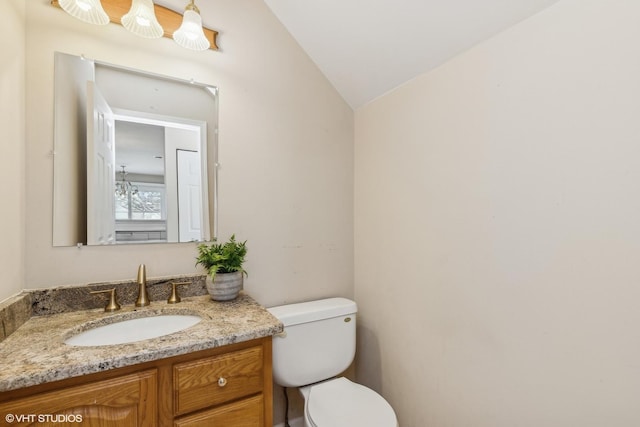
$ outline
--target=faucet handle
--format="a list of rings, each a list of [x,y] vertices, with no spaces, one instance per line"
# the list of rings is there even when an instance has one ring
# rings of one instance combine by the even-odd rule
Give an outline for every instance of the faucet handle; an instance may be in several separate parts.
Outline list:
[[[107,312],[111,312],[115,311],[120,310],[121,306],[118,304],[117,299],[116,292],[116,288],[111,288],[113,289],[109,289],[97,291],[91,291],[90,294],[97,294],[110,293],[110,296],[109,303],[105,306],[104,311]]]
[[[171,286],[172,284],[171,294],[168,300],[167,301],[168,304],[175,304],[180,302],[181,300],[180,296],[178,295],[176,287],[179,286],[192,284],[189,280],[184,282],[170,282]]]

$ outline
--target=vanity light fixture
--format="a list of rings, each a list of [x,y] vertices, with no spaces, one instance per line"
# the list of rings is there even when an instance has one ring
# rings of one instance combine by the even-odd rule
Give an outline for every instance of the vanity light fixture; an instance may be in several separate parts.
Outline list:
[[[98,25],[107,25],[110,21],[109,17],[103,8],[100,0],[59,0],[59,4],[62,9],[72,16],[87,23]]]
[[[198,7],[195,5],[194,0],[191,0],[185,9],[182,24],[179,29],[174,32],[173,39],[182,47],[192,50],[201,51],[209,49],[210,45],[209,41],[205,36],[202,25],[202,21]]]
[[[136,195],[138,192],[138,188],[129,181],[126,180],[127,173],[125,170],[126,165],[121,165],[122,171],[118,173],[121,174],[121,180],[116,182],[115,191],[115,195],[122,198],[127,197],[127,194]]]
[[[163,36],[164,32],[156,17],[155,12],[154,5],[152,0],[133,0],[131,8],[128,13],[121,17],[122,25],[131,32],[139,36],[147,38],[159,38]]]
[[[122,25],[133,32],[144,37],[162,37],[173,38],[174,33],[181,32],[175,38],[179,45],[190,49],[203,50],[209,49],[217,50],[217,31],[202,26],[202,22],[197,8],[192,0],[186,8],[185,16],[166,7],[154,4],[153,0],[50,0],[51,5],[62,8],[70,14],[86,22],[103,25],[110,22]],[[84,10],[91,12],[78,15],[73,13]],[[195,32],[187,28],[195,28]]]

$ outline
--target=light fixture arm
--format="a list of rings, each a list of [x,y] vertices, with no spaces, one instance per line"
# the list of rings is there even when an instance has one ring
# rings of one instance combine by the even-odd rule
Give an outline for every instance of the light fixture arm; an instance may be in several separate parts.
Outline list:
[[[200,14],[200,10],[199,9],[195,4],[195,0],[191,0],[189,4],[185,7],[185,11],[191,10],[199,14]]]

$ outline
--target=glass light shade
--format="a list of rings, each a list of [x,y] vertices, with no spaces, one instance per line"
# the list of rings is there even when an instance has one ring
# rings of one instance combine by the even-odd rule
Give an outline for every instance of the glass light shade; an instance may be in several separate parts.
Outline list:
[[[128,13],[121,18],[121,22],[124,27],[131,32],[139,36],[147,38],[158,38],[163,36],[164,32],[155,15],[154,5],[152,0],[133,0],[131,8]]]
[[[88,23],[98,25],[107,25],[110,21],[109,17],[102,6],[100,0],[59,0],[60,7],[69,14],[74,17]]]
[[[202,26],[202,22],[200,14],[193,10],[186,10],[183,17],[183,22],[179,29],[174,32],[173,39],[181,46],[188,49],[199,51],[209,49],[210,43],[204,33]]]

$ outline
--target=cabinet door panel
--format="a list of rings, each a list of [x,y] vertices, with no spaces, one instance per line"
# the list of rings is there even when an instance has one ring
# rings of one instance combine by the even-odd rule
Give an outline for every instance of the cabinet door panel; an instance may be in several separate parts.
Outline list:
[[[9,413],[16,418],[12,426],[56,427],[62,425],[70,425],[86,427],[157,427],[157,374],[155,369],[124,376],[40,394],[0,404],[0,419],[5,419]],[[66,419],[73,422],[64,422],[65,417],[74,417]]]
[[[228,404],[221,407],[199,413],[198,414],[184,417],[174,422],[174,427],[264,427],[264,417],[263,408],[264,402],[262,394],[261,395]]]

